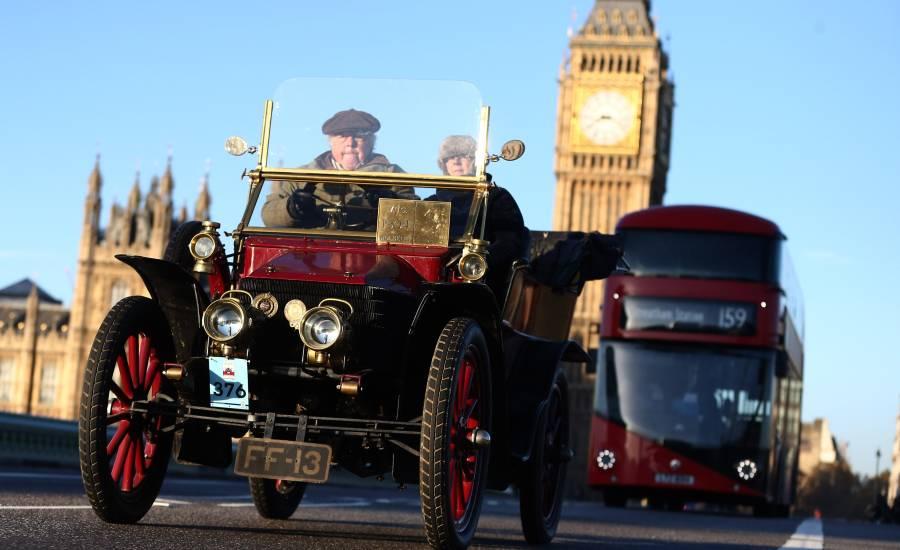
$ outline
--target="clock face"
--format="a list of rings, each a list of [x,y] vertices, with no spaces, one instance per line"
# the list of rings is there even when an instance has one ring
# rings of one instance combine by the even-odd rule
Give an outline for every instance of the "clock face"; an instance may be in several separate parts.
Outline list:
[[[579,113],[579,122],[582,133],[597,145],[608,146],[618,144],[628,136],[636,119],[636,109],[633,103],[619,91],[606,90],[594,93],[586,100]]]

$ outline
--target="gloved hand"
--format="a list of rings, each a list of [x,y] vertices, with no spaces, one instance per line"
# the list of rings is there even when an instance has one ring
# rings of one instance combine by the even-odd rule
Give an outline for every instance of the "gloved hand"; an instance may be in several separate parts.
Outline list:
[[[292,193],[288,200],[287,205],[288,213],[300,227],[320,227],[326,224],[326,217],[322,211],[317,207],[314,196],[310,193],[305,191],[297,190]]]

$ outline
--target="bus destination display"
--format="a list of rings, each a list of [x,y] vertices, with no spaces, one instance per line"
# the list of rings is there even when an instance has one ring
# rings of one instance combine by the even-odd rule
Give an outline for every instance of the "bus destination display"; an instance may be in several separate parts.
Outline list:
[[[623,304],[621,327],[626,330],[665,330],[685,332],[703,332],[745,336],[754,334],[756,329],[756,317],[754,305],[750,303],[646,297],[624,297]]]

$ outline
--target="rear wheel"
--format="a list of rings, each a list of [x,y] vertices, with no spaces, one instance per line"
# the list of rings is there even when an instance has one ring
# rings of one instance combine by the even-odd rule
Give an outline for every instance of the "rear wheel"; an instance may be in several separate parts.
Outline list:
[[[163,362],[173,360],[174,350],[168,327],[157,303],[143,297],[128,297],[117,303],[104,320],[94,341],[86,367],[79,419],[79,453],[82,478],[87,496],[96,514],[103,520],[116,523],[135,523],[147,513],[157,496],[166,472],[172,445],[172,433],[163,431],[167,423],[162,417],[147,413],[131,413],[131,404],[137,400],[155,401],[172,399],[175,394],[162,375]]]
[[[437,342],[428,376],[423,409],[420,449],[420,495],[425,531],[428,542],[433,548],[450,549],[465,548],[471,543],[480,515],[488,465],[491,419],[491,393],[490,362],[486,340],[477,322],[467,318],[454,318],[446,325]]]
[[[296,510],[304,495],[306,487],[305,483],[282,480],[276,480],[260,478],[249,478],[249,484],[253,501],[259,515],[269,519],[288,519]]]
[[[524,467],[523,475],[520,481],[520,517],[526,541],[531,544],[544,544],[550,542],[555,535],[559,522],[562,504],[565,477],[570,451],[567,383],[561,370],[556,376],[545,408],[541,414],[536,427],[531,457]]]

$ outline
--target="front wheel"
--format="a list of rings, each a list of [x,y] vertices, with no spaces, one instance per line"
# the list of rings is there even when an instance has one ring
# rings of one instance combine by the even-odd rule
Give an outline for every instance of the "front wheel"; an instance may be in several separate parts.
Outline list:
[[[161,416],[131,412],[132,402],[141,400],[150,401],[171,400],[174,393],[162,374],[163,363],[174,359],[174,349],[169,329],[157,304],[145,297],[128,297],[117,303],[104,320],[93,343],[86,367],[79,417],[79,455],[82,478],[87,496],[96,514],[105,521],[116,523],[134,523],[143,517],[152,505],[158,494],[166,472],[172,445],[172,431],[162,431],[168,424]]]
[[[526,541],[531,544],[547,544],[555,535],[560,518],[564,488],[565,475],[571,451],[569,445],[569,418],[567,384],[563,373],[558,371],[554,380],[547,403],[537,422],[531,456],[524,467],[520,483],[520,517]]]
[[[491,419],[491,378],[490,359],[485,338],[477,322],[467,318],[453,318],[444,328],[437,342],[428,376],[423,408],[420,448],[420,496],[427,542],[434,548],[449,549],[465,548],[471,543],[480,515],[488,465]]]
[[[254,505],[261,517],[269,519],[288,519],[296,510],[304,495],[306,487],[305,483],[282,480],[276,480],[260,478],[249,478],[249,484]]]

